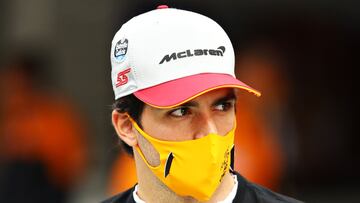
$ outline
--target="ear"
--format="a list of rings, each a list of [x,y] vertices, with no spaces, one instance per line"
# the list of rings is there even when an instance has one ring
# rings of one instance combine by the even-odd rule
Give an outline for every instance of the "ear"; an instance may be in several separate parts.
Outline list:
[[[127,113],[119,113],[118,111],[114,110],[113,109],[112,116],[112,123],[118,136],[122,140],[127,144],[132,147],[136,145],[137,143],[137,138],[135,132],[134,134],[133,126]]]

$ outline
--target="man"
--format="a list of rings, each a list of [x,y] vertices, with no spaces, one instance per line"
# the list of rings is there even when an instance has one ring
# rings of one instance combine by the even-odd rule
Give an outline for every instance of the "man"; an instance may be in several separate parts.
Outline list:
[[[222,28],[214,21],[197,13],[160,6],[157,9],[135,17],[123,25],[114,37],[111,51],[112,73],[112,82],[116,100],[112,116],[112,120],[115,130],[129,152],[133,154],[135,160],[138,182],[136,186],[103,202],[162,203],[183,202],[299,202],[293,199],[283,196],[246,181],[241,175],[232,170],[234,147],[234,133],[236,126],[235,111],[236,91],[246,90],[260,97],[260,92],[237,80],[234,75],[234,51],[230,40]]]

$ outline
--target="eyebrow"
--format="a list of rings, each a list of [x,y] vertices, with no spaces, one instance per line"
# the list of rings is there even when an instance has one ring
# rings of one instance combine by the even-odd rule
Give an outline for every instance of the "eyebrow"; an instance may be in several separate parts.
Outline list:
[[[218,99],[214,102],[213,103],[212,105],[214,106],[221,103],[231,100],[236,100],[236,97],[234,92],[232,91],[230,92],[226,95],[225,96]]]
[[[212,103],[212,106],[214,106],[218,104],[222,103],[226,101],[232,100],[236,100],[236,97],[234,91],[232,91],[226,94],[226,95],[219,98]],[[197,102],[193,101],[190,101],[185,103],[181,105],[179,106],[181,107],[195,107],[199,106]]]

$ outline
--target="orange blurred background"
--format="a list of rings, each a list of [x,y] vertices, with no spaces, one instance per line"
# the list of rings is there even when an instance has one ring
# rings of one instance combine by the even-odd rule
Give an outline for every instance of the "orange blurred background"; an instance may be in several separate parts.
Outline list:
[[[210,17],[221,24],[231,39],[236,51],[236,74],[241,80],[262,92],[260,99],[239,93],[237,107],[238,128],[236,132],[236,169],[250,180],[306,202],[359,202],[359,154],[356,110],[357,106],[355,70],[360,66],[356,54],[359,47],[359,9],[353,1],[229,1],[201,0],[169,1],[122,0],[98,1],[90,0],[86,2],[63,0],[2,0],[0,4],[0,193],[0,202],[24,202],[22,198],[32,194],[34,202],[97,202],[136,183],[131,158],[122,152],[110,122],[111,106],[114,100],[111,86],[109,53],[112,37],[122,24],[136,15],[151,10],[164,3],[172,7],[195,11]]]

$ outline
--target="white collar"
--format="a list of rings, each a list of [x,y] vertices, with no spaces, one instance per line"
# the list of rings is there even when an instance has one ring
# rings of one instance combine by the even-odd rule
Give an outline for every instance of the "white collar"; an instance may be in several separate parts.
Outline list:
[[[133,193],[133,197],[136,203],[147,203],[145,201],[141,200],[139,196],[137,194],[138,189],[138,185],[136,185],[134,190]]]
[[[237,192],[238,184],[237,176],[232,174],[231,174],[234,179],[234,185],[231,191],[228,195],[224,200],[217,202],[220,203],[232,203],[235,197]],[[138,185],[136,185],[134,190],[133,193],[133,197],[136,203],[146,203],[145,201],[141,200],[139,196],[137,194],[138,189]]]
[[[234,185],[231,191],[228,195],[224,200],[217,202],[220,203],[232,203],[236,195],[238,187],[238,183],[237,176],[235,174],[231,174],[234,179]]]

